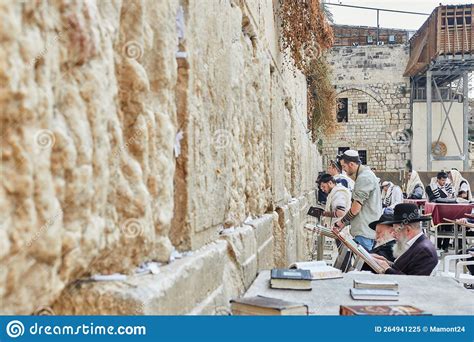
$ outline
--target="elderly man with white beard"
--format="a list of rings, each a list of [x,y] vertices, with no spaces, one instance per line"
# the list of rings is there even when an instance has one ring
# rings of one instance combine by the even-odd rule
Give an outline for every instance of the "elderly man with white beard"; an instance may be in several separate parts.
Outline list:
[[[383,257],[390,262],[394,262],[395,258],[393,255],[393,249],[396,242],[394,229],[392,225],[386,224],[386,222],[393,221],[393,215],[384,214],[376,221],[370,223],[369,227],[375,231],[375,243],[370,253],[379,255]],[[370,266],[366,263],[362,266],[361,270],[368,270],[374,272]]]
[[[377,254],[372,255],[382,267],[386,274],[415,275],[430,275],[437,264],[438,260],[436,250],[434,246],[431,242],[424,234],[420,225],[421,222],[430,220],[430,218],[419,215],[418,207],[414,204],[406,203],[395,205],[393,221],[388,221],[384,223],[394,225],[396,242],[393,249],[393,254],[396,259],[392,262]]]

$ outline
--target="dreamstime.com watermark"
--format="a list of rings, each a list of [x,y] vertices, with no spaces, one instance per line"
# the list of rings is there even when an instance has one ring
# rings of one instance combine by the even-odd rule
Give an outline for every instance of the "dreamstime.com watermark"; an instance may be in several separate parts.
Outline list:
[[[23,323],[18,320],[11,320],[6,327],[6,332],[9,337],[13,338],[17,338],[24,335],[25,333],[31,335],[54,335],[58,336],[79,335],[89,336],[94,335],[105,335],[142,336],[146,335],[146,326],[125,325],[113,326],[96,325],[91,322],[87,324],[59,325],[51,325],[34,323],[26,329]]]

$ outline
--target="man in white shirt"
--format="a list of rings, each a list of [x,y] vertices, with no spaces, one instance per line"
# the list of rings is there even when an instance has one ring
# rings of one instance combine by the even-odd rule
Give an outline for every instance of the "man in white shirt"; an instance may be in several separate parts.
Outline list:
[[[323,217],[322,222],[324,224],[328,227],[332,228],[335,223],[342,219],[349,209],[351,204],[351,195],[349,190],[341,184],[336,184],[334,178],[329,174],[324,174],[319,178],[318,183],[321,188],[321,190],[327,194],[327,198],[325,210],[321,216]]]

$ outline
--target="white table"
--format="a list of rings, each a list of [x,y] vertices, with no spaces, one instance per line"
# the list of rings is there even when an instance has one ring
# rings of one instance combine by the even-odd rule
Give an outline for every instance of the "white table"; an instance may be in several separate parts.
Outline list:
[[[345,273],[343,278],[312,281],[312,291],[280,290],[269,288],[270,271],[262,271],[258,276],[244,296],[245,297],[261,295],[307,304],[311,315],[339,315],[339,305],[412,305],[434,315],[474,315],[474,290],[468,290],[451,278],[439,277],[395,275],[381,275],[362,272],[354,273]],[[398,281],[400,296],[398,301],[357,301],[352,299],[349,292],[352,287],[354,279]]]

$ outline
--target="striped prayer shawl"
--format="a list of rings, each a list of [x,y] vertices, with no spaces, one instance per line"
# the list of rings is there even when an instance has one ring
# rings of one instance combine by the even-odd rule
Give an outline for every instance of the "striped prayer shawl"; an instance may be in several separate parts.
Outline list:
[[[445,186],[441,187],[436,183],[435,185],[430,185],[433,195],[433,196],[435,199],[440,198],[448,198],[452,197],[453,193],[453,191],[452,184],[450,183],[445,184]],[[444,194],[444,197],[443,195],[441,192],[445,193]]]

